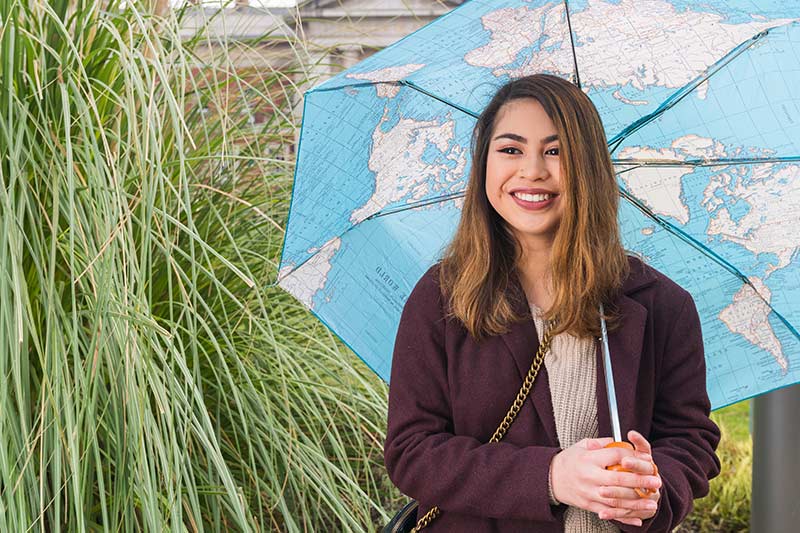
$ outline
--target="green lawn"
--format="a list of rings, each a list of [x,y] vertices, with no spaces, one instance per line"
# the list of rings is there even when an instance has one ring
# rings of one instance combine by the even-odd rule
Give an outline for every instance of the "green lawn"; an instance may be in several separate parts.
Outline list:
[[[722,437],[718,450],[722,466],[720,475],[711,482],[710,492],[707,497],[696,501],[694,510],[678,530],[683,533],[694,532],[734,532],[747,531],[749,526],[750,506],[750,486],[752,463],[752,445],[749,426],[749,401],[744,401],[724,408],[712,413],[712,419],[721,427]]]

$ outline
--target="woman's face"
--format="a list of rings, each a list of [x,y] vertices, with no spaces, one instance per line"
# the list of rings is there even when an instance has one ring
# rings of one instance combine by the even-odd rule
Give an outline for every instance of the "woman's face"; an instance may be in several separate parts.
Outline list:
[[[559,143],[555,126],[538,101],[530,98],[508,101],[500,110],[491,136],[486,166],[486,194],[491,205],[506,222],[524,248],[533,250],[551,246],[561,218],[562,204],[560,181]]]

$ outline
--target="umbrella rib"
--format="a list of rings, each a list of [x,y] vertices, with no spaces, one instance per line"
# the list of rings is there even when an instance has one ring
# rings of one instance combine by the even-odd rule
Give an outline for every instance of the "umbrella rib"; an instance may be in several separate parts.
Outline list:
[[[317,88],[313,88],[307,91],[305,94],[330,92],[335,91],[340,91],[347,88],[357,88],[368,87],[383,84],[396,84],[400,82],[392,80],[387,81],[371,81],[355,82],[340,86]]]
[[[413,82],[406,80],[401,80],[396,83],[402,86],[406,86],[447,105],[460,111],[476,119],[479,117],[479,113],[475,112],[451,102],[424,89]]]
[[[442,195],[415,202],[410,202],[398,207],[379,211],[364,219],[364,221],[370,220],[397,213],[430,205],[447,201],[465,196],[465,191],[458,191],[458,192]]]
[[[613,165],[634,165],[633,168],[626,169],[625,172],[642,167],[706,167],[761,164],[770,163],[800,162],[800,155],[796,156],[783,156],[764,158],[745,158],[741,159],[731,158],[705,158],[678,160],[679,159],[612,159]]]
[[[385,216],[450,200],[465,196],[464,190],[459,192],[451,193],[430,198],[426,200],[408,203],[398,207],[379,211],[354,224],[346,229],[335,238],[341,239],[349,232],[363,223],[367,221]],[[287,272],[282,275],[279,274],[275,282],[271,283],[269,287],[279,285],[282,281],[290,276],[317,254],[313,254],[294,266]]]
[[[671,95],[653,112],[637,120],[625,128],[608,142],[612,154],[625,139],[669,110],[691,93],[700,85],[705,82],[739,56],[769,34],[770,29],[766,29],[740,44],[718,61],[709,67],[706,71],[689,83]]]
[[[619,188],[621,196],[664,229],[677,237],[711,259],[739,279],[744,284],[748,285],[777,318],[783,323],[798,340],[800,340],[800,332],[778,311],[772,306],[756,288],[746,275],[728,261],[684,231],[665,220],[654,212],[642,202],[621,186]]]
[[[574,82],[577,87],[581,88],[580,76],[579,74],[574,37],[571,24],[571,19],[569,9],[568,0],[564,0],[564,5],[568,27],[569,34],[574,67]]]
[[[406,80],[393,80],[389,81],[374,81],[354,83],[342,86],[318,89],[313,89],[307,92],[323,92],[338,91],[344,88],[357,88],[373,86],[381,84],[387,84],[405,86],[428,96],[448,106],[458,110],[476,119],[479,117],[479,113],[468,109],[445,99],[421,87],[413,82]]]
[[[750,280],[738,269],[716,253],[679,228],[676,227],[655,213],[640,200],[623,187],[619,185],[620,195],[634,206],[664,229],[682,240],[705,255],[710,257],[721,266],[745,283],[752,287]]]

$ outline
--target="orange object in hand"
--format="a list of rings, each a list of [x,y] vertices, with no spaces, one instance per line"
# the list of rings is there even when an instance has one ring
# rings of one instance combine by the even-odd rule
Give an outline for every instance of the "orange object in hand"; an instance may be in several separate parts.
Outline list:
[[[628,442],[620,441],[615,441],[606,445],[605,448],[623,448],[631,450],[634,450],[634,446]],[[640,498],[647,498],[656,492],[656,489],[636,488],[634,489],[636,493]],[[606,467],[607,470],[625,472],[631,472],[620,465],[619,463],[614,465],[610,465]],[[653,475],[658,475],[658,470],[656,464],[651,462],[653,466]]]

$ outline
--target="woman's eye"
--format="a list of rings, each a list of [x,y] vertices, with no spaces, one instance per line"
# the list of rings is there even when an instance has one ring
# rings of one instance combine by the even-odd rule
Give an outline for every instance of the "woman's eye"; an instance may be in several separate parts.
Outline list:
[[[509,154],[521,154],[520,150],[514,147],[507,147],[499,149],[499,152]]]
[[[545,152],[546,155],[559,155],[559,149],[558,147],[554,147],[547,150]]]

